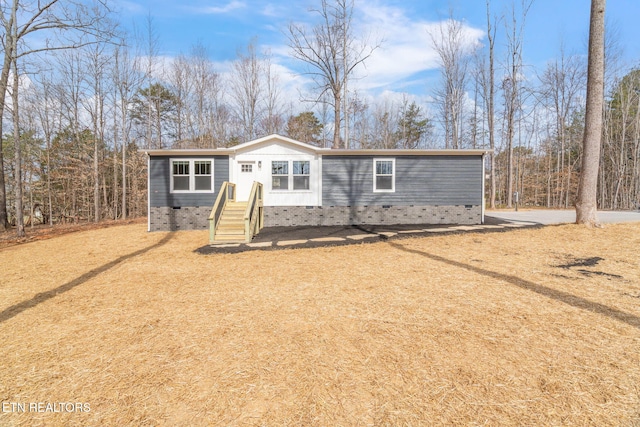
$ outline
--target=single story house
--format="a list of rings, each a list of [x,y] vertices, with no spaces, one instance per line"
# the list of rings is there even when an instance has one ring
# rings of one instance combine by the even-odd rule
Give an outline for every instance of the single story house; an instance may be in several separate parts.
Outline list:
[[[484,160],[487,150],[421,150],[379,149],[357,150],[321,148],[278,135],[272,135],[228,148],[145,150],[148,157],[148,231],[207,229],[209,216],[224,181],[234,183],[236,201],[246,200],[255,180],[263,185],[264,226],[304,226],[384,224],[478,224],[484,223]]]

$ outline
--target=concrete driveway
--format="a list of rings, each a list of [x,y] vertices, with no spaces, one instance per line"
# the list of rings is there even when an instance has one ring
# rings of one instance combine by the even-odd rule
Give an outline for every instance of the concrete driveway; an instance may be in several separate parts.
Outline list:
[[[519,222],[525,222],[535,224],[551,224],[574,223],[576,218],[575,210],[541,210],[535,209],[533,210],[521,209],[517,212],[510,210],[485,211],[486,222],[500,221]],[[598,211],[598,220],[602,223],[640,222],[640,211]]]

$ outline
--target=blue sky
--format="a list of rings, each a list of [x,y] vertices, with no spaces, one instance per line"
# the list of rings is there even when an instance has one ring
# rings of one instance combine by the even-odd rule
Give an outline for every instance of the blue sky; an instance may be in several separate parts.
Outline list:
[[[267,1],[245,0],[118,0],[122,23],[130,28],[134,23],[140,29],[144,28],[149,14],[159,39],[160,54],[169,60],[180,53],[187,53],[194,44],[199,42],[208,48],[212,59],[223,73],[239,50],[245,48],[252,38],[257,38],[258,47],[271,49],[274,61],[285,76],[283,81],[291,83],[296,80],[294,76],[301,65],[289,57],[286,37],[287,25],[291,22],[308,22],[311,18],[307,8],[319,2],[311,0]],[[419,96],[427,95],[437,76],[437,61],[430,45],[428,30],[448,16],[449,8],[453,8],[455,18],[466,23],[469,37],[481,43],[485,42],[486,11],[485,0],[356,0],[355,26],[372,39],[384,39],[382,46],[367,63],[367,68],[360,71],[364,77],[358,82],[360,90],[374,94],[386,92],[409,92]],[[546,63],[556,57],[562,43],[567,53],[586,53],[590,0],[535,0],[527,19],[524,47],[524,61],[530,70],[542,70]],[[640,13],[640,0],[610,0],[607,5],[607,24],[616,29],[618,41],[628,66],[637,65],[640,61],[640,27],[637,23]],[[494,14],[503,15],[508,13],[511,0],[492,0],[491,7]],[[498,62],[504,45],[504,21],[498,25],[498,38],[496,44]]]

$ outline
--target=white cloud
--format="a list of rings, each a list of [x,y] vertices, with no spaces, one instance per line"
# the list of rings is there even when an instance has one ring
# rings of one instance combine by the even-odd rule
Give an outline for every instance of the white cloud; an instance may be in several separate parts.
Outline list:
[[[281,18],[290,16],[290,9],[287,5],[268,3],[262,8],[261,13],[264,16],[271,18]]]
[[[228,4],[221,6],[213,6],[205,7],[198,9],[199,12],[205,14],[224,14],[240,9],[246,8],[246,3],[236,0],[231,0]]]
[[[354,34],[363,38],[355,43],[366,43],[371,46],[381,42],[380,46],[372,54],[355,72],[355,77],[349,88],[363,92],[374,92],[378,93],[382,90],[391,88],[395,90],[426,83],[419,80],[425,78],[421,73],[439,69],[439,58],[433,47],[431,34],[438,34],[439,26],[447,21],[431,21],[410,17],[403,8],[382,5],[378,2],[361,2],[354,16]],[[270,50],[280,61],[300,71],[306,66],[298,61],[292,62],[291,50],[286,44],[269,46]],[[463,23],[464,38],[470,46],[478,44],[484,36],[484,31]]]
[[[421,72],[437,69],[439,65],[439,58],[434,49],[430,34],[436,34],[441,23],[422,20],[414,20],[407,16],[404,10],[394,7],[384,6],[374,3],[368,3],[359,8],[362,15],[362,22],[358,27],[358,31],[364,34],[370,33],[375,38],[384,40],[381,45],[365,63],[367,69],[361,69],[357,72],[365,78],[359,80],[358,87],[365,89],[372,89],[381,88],[401,82]],[[463,24],[464,37],[471,46],[480,42],[484,35],[483,31]]]
[[[119,0],[115,2],[122,10],[130,14],[143,14],[149,11],[142,6],[142,5],[133,1],[123,0]]]
[[[350,83],[350,91],[358,91],[360,97],[374,104],[376,99],[397,102],[414,88],[423,86],[424,90],[417,92],[422,94],[412,99],[424,108],[428,108],[429,102],[428,76],[424,73],[439,69],[439,58],[433,48],[430,32],[436,34],[440,25],[446,21],[432,21],[411,16],[402,8],[382,5],[377,2],[361,5],[354,15],[354,34],[364,37],[369,34],[370,44],[383,39],[381,45],[357,72],[357,78]],[[260,51],[268,51],[271,55],[273,70],[278,76],[282,99],[292,103],[292,109],[301,110],[312,108],[311,104],[297,102],[302,98],[311,96],[314,84],[310,75],[304,74],[305,64],[292,58],[290,47],[280,38],[276,44],[265,44],[258,47]],[[214,66],[223,81],[227,82],[231,76],[233,58],[228,60],[214,61]],[[483,31],[464,24],[465,39],[472,45],[479,43],[485,35]],[[208,8],[209,13],[222,13],[246,6],[242,1],[234,0],[222,6]],[[263,16],[271,14],[275,16],[281,13],[278,7],[267,4],[258,10]],[[171,57],[156,58],[159,70],[170,70]],[[275,19],[270,28],[271,32],[282,31]]]

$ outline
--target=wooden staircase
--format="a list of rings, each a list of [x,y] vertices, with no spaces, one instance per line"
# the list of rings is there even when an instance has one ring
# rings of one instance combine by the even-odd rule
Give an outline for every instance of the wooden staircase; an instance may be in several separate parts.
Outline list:
[[[228,182],[223,182],[214,205],[208,219],[209,223],[209,241],[211,245],[230,243],[249,243],[253,238],[262,229],[264,221],[263,204],[263,184],[254,181],[248,200],[244,202],[236,201],[235,192],[235,184]]]
[[[222,212],[218,225],[216,228],[214,236],[214,243],[245,242],[245,224],[244,217],[248,202],[234,202],[228,201]]]

